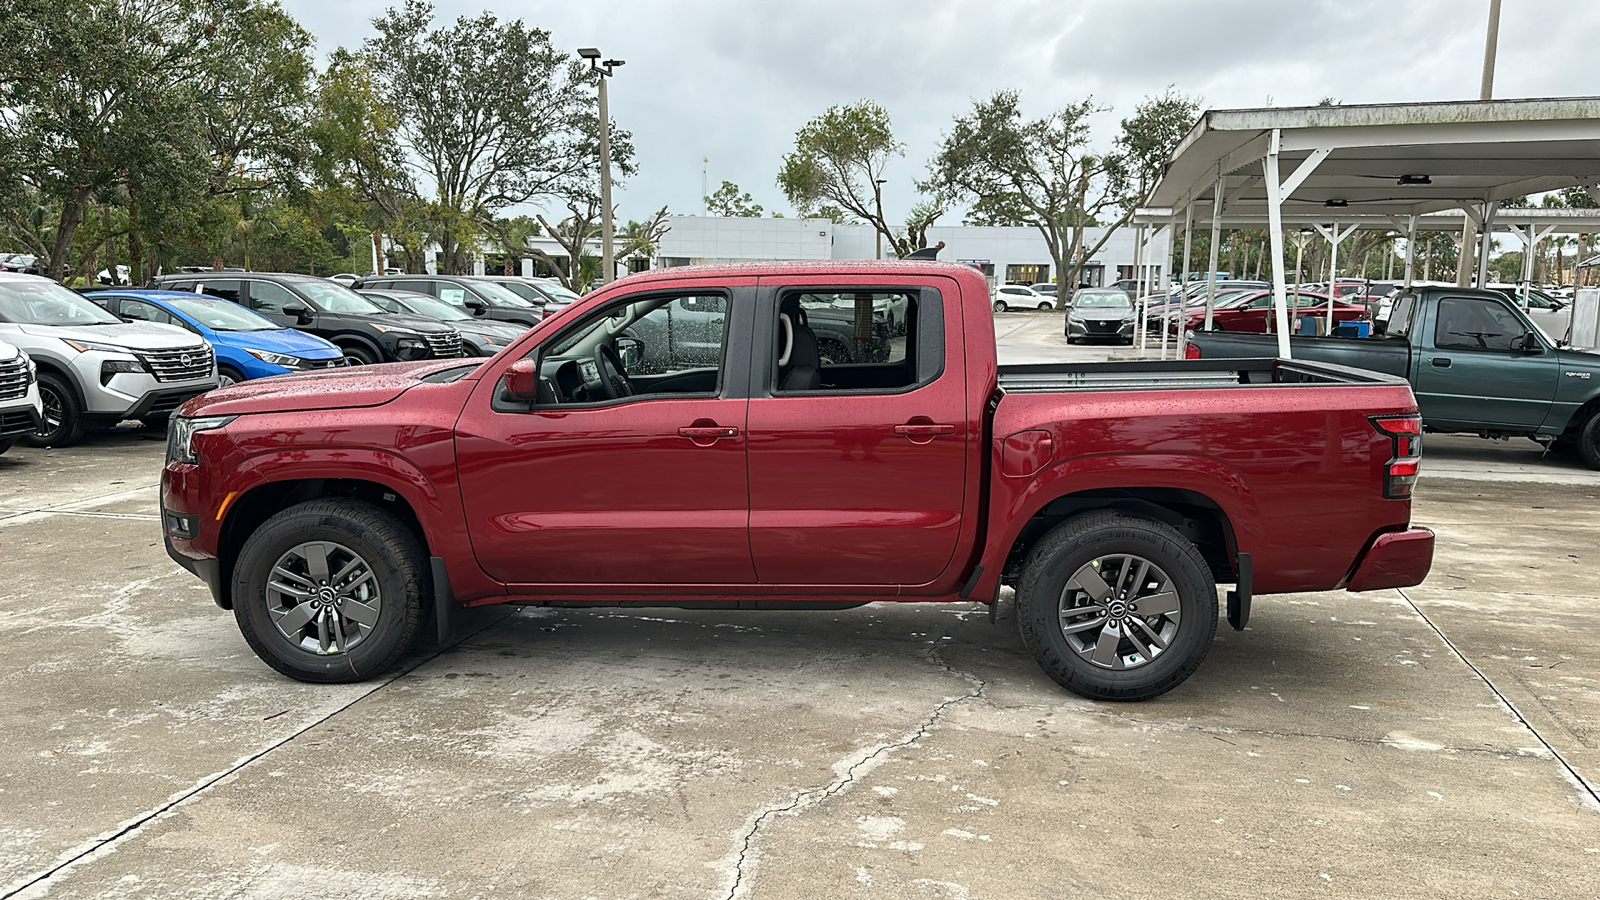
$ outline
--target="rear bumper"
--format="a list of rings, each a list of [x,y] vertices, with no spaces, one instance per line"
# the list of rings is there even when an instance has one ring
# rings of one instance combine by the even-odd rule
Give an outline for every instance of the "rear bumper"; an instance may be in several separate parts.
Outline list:
[[[1347,591],[1356,592],[1413,586],[1421,583],[1427,576],[1431,568],[1435,536],[1431,530],[1423,527],[1413,527],[1405,531],[1385,533],[1376,537],[1362,555],[1346,587]]]

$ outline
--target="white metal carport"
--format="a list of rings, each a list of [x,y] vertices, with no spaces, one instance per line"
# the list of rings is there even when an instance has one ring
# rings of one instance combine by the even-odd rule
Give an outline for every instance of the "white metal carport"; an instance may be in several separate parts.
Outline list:
[[[1152,196],[1145,221],[1198,223],[1200,211],[1212,229],[1212,272],[1222,224],[1229,218],[1267,225],[1270,236],[1279,356],[1290,357],[1283,227],[1286,219],[1311,223],[1333,238],[1363,224],[1387,228],[1399,226],[1413,239],[1424,214],[1457,209],[1482,231],[1477,272],[1482,283],[1499,203],[1504,199],[1576,186],[1593,189],[1600,184],[1600,97],[1206,111],[1174,154]],[[1524,239],[1533,241],[1539,230],[1530,227]]]

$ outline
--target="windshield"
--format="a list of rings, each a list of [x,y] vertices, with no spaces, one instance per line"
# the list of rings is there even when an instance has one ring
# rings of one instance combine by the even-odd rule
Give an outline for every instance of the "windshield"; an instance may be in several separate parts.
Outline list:
[[[0,321],[16,324],[47,325],[76,325],[121,324],[120,319],[76,293],[47,280],[29,281],[0,281]]]
[[[542,292],[558,302],[569,303],[580,299],[580,295],[557,282],[541,282],[537,288]]]
[[[1091,308],[1126,308],[1132,306],[1126,295],[1119,291],[1097,291],[1095,292],[1080,292],[1073,300],[1073,306],[1078,309]]]
[[[378,315],[385,314],[385,310],[350,289],[331,282],[299,281],[293,281],[293,286],[323,310],[330,312],[369,315]]]
[[[532,308],[534,304],[516,294],[499,283],[487,281],[473,281],[470,286],[493,305],[517,308]]]
[[[424,316],[436,319],[451,321],[458,321],[473,318],[460,308],[432,297],[420,296],[407,296],[402,299],[405,306]]]
[[[216,331],[237,332],[279,330],[283,327],[265,317],[229,301],[202,295],[180,297],[164,297],[162,301],[203,325]]]

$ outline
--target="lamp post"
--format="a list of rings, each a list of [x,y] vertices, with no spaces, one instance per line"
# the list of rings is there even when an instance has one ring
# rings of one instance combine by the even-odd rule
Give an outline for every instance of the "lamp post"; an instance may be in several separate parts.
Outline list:
[[[1307,227],[1303,227],[1299,230],[1296,242],[1297,252],[1295,271],[1295,281],[1297,289],[1302,282],[1302,266],[1304,246],[1312,233],[1314,229]]]
[[[577,52],[580,57],[590,61],[592,69],[599,73],[598,93],[599,136],[602,219],[602,284],[608,284],[615,279],[614,246],[614,233],[611,196],[611,166],[609,142],[609,122],[607,88],[607,78],[614,75],[614,68],[624,65],[624,60],[607,59],[602,62],[600,50],[593,48],[580,48]],[[574,270],[578,263],[574,260]]]

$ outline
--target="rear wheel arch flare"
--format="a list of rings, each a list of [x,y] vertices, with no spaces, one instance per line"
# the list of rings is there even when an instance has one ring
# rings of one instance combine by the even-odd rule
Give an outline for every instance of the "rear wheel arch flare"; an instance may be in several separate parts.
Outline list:
[[[1124,488],[1120,489],[1094,489],[1062,495],[1044,504],[1022,528],[1007,555],[1007,571],[1011,570],[1013,561],[1024,559],[1035,544],[1057,524],[1082,513],[1100,510],[1115,510],[1156,520],[1176,529],[1199,549],[1219,583],[1234,581],[1239,544],[1231,518],[1223,506],[1202,492],[1175,488]]]

